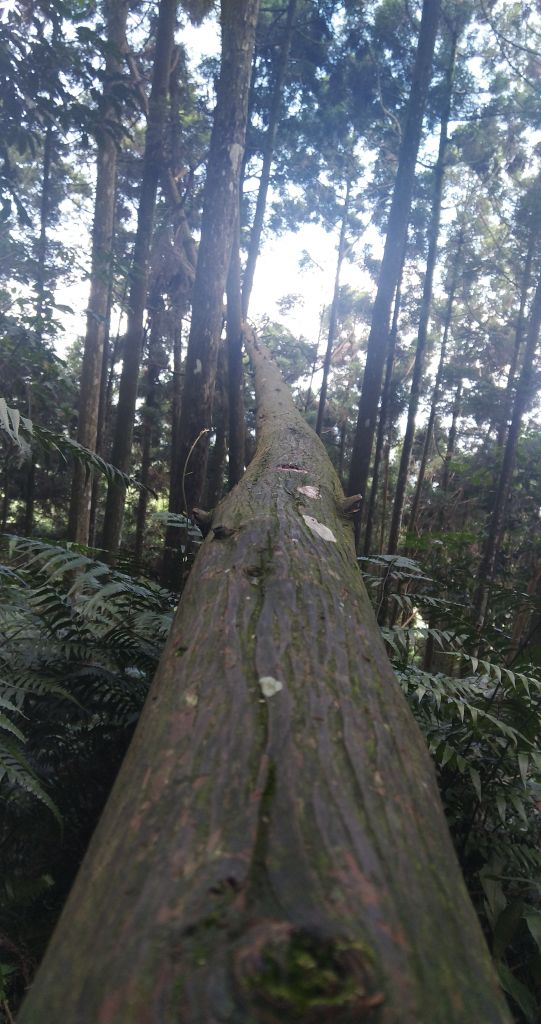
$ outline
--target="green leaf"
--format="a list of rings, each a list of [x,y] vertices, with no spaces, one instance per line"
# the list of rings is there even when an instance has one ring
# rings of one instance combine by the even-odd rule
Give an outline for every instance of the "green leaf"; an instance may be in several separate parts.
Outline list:
[[[529,989],[514,977],[507,965],[500,963],[498,966],[498,972],[502,986],[507,994],[511,996],[522,1012],[528,1024],[539,1024],[538,1007],[536,998]]]
[[[537,946],[541,955],[541,913],[529,912],[524,916],[529,930]]]
[[[520,773],[524,787],[526,787],[528,770],[529,762],[529,755],[525,753],[519,753],[517,757]]]

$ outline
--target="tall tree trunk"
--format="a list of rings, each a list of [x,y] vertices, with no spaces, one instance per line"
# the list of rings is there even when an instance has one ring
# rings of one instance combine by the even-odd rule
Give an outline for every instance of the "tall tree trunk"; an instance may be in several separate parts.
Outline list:
[[[446,451],[444,459],[440,492],[438,494],[440,504],[438,514],[438,530],[443,533],[447,526],[448,514],[447,497],[449,489],[450,475],[450,469],[456,446],[457,426],[461,405],[463,386],[463,382],[460,378],[456,387],[452,411],[452,418],[448,436]],[[434,629],[438,626],[438,611],[437,606],[433,606],[429,609],[428,618],[428,630],[424,652],[423,669],[429,673],[432,669],[435,647]],[[440,562],[442,549],[440,547],[435,550],[433,573]]]
[[[514,388],[521,347],[524,339],[525,321],[525,312],[531,281],[531,270],[534,253],[537,246],[539,231],[539,224],[534,220],[532,224],[522,278],[518,313],[515,328],[514,344],[503,405],[497,437],[496,447],[503,450],[507,434],[508,424],[512,409]]]
[[[209,455],[207,478],[204,493],[206,507],[212,509],[217,505],[224,493],[225,470],[226,457],[228,449],[227,439],[228,410],[227,347],[222,344],[219,351],[215,397],[213,408],[214,434],[214,443]]]
[[[51,201],[51,173],[53,158],[54,140],[52,127],[48,126],[45,132],[42,167],[42,181],[40,201],[40,230],[36,245],[36,269],[35,284],[36,294],[35,317],[35,333],[36,339],[40,345],[43,339],[45,323],[44,316],[47,273],[48,231]]]
[[[106,23],[107,52],[102,100],[100,105],[101,127],[97,142],[97,170],[92,245],[90,289],[80,386],[77,439],[80,444],[94,452],[97,447],[98,424],[105,336],[108,332],[112,267],[112,252],[116,188],[118,135],[120,127],[117,87],[122,67],[121,53],[124,47],[129,0],[104,0],[104,12]],[[86,545],[90,538],[92,476],[82,464],[76,463],[74,468],[68,524],[68,536],[70,540]]]
[[[454,302],[458,284],[464,239],[464,225],[461,225],[453,262],[452,276],[445,309],[443,331],[437,372],[433,392],[418,476],[409,517],[408,532],[413,535],[417,522],[421,497],[433,436],[437,408],[441,398],[443,375],[446,363],[449,334],[452,321]]]
[[[388,223],[386,240],[372,317],[360,403],[348,484],[349,494],[366,493],[372,447],[386,353],[390,313],[399,275],[410,212],[417,156],[427,95],[431,76],[433,54],[440,12],[440,0],[424,0],[418,44],[406,119],[400,149],[398,166]]]
[[[416,419],[418,409],[431,309],[434,273],[436,267],[446,154],[448,141],[448,128],[451,109],[454,72],[457,44],[457,37],[453,34],[448,67],[446,74],[445,92],[442,111],[438,154],[434,172],[431,218],[428,233],[428,252],[421,304],[416,348],[405,433],[403,441],[392,513],[388,547],[388,553],[393,554],[397,551],[412,449],[414,440]]]
[[[321,437],[326,401],[328,382],[328,378],[335,339],[338,319],[338,313],[340,293],[340,277],[342,265],[346,250],[346,235],[348,224],[351,181],[347,180],[337,254],[337,260],[333,295],[330,312],[328,336],[323,366],[323,375],[320,393],[316,426],[316,434]]]
[[[379,545],[378,549],[380,554],[384,554],[384,541],[386,529],[386,523],[387,509],[389,497],[389,469],[391,445],[389,437],[384,445],[383,454],[383,469],[384,467],[383,480],[381,518],[379,540]]]
[[[173,1021],[177,1024],[264,1024],[294,1021],[352,1024],[374,1018],[383,1024],[507,1024],[511,1021],[457,864],[426,747],[389,664],[355,560],[352,530],[340,512],[343,493],[323,446],[301,416],[264,349],[247,342],[256,373],[258,452],[243,480],[219,506],[187,586],[139,727],[46,956],[21,1012],[18,1024]]]
[[[541,278],[537,285],[530,312],[522,366],[516,389],[511,420],[501,463],[498,483],[490,517],[478,574],[479,584],[474,595],[474,618],[477,631],[481,633],[485,621],[498,551],[498,542],[501,535],[502,518],[506,499],[511,481],[516,448],[525,409],[531,394],[533,367],[541,326]]]
[[[136,520],[136,528],[134,556],[137,564],[141,563],[144,546],[144,539],[149,493],[149,476],[152,463],[152,448],[156,433],[157,391],[162,351],[163,310],[157,305],[152,312],[148,341],[148,354],[145,404],[142,413],[142,443],[141,466],[139,477],[142,488],[138,497]]]
[[[227,332],[226,336],[228,364],[227,370],[229,419],[228,480],[230,489],[242,478],[245,464],[245,416],[243,390],[241,284],[240,245],[240,221],[237,213],[235,230],[227,282]]]
[[[185,380],[180,423],[179,465],[170,497],[171,511],[189,511],[200,502],[205,478],[208,450],[208,432],[211,422],[218,349],[222,326],[224,293],[235,227],[242,160],[244,149],[251,67],[259,0],[222,0],[221,11],[222,41],[221,65],[203,201],[201,236],[193,294],[192,315],[185,370]],[[179,542],[178,531],[170,528],[165,535],[164,572],[174,574]],[[184,509],[181,482],[184,475],[187,509]]]
[[[379,481],[379,475],[389,411],[392,381],[401,298],[401,284],[405,258],[406,245],[404,245],[402,265],[396,291],[391,329],[389,333],[387,357],[376,439],[370,496],[366,518],[364,542],[364,555],[368,556],[371,552],[372,538]]]
[[[39,346],[42,342],[45,330],[45,300],[47,277],[48,231],[51,201],[51,171],[53,159],[54,142],[53,131],[50,126],[46,129],[43,149],[41,195],[40,200],[40,229],[35,248],[36,260],[35,287],[36,300],[35,307],[35,339]],[[24,488],[24,512],[22,530],[24,536],[31,536],[34,523],[36,464],[32,453],[26,469]],[[27,388],[28,400],[27,414],[30,419],[32,415],[32,381]]]
[[[275,78],[270,108],[268,125],[265,137],[262,167],[254,217],[251,232],[242,289],[242,312],[243,320],[247,317],[256,264],[259,252],[263,227],[278,123],[283,103],[283,93],[298,0],[288,0],[284,30],[276,68]]]
[[[460,378],[456,386],[454,399],[453,403],[451,425],[449,431],[447,446],[443,464],[441,490],[444,499],[440,508],[439,523],[439,528],[443,531],[446,527],[446,499],[449,490],[450,474],[450,469],[456,446],[457,428],[458,419],[460,414],[463,388],[463,382]]]
[[[150,95],[137,226],[130,280],[127,327],[123,348],[123,360],[111,461],[120,470],[127,473],[130,468],[132,443],[143,336],[143,322],[147,293],[149,255],[153,229],[157,188],[163,160],[163,138],[167,112],[167,99],[177,11],[177,0],[160,0],[151,90]],[[108,488],[102,544],[112,557],[116,555],[120,542],[124,511],[125,487],[120,481],[110,481]]]

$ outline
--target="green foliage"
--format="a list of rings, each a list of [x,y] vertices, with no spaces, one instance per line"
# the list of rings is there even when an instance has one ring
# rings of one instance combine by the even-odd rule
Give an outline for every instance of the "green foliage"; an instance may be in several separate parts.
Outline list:
[[[495,646],[482,658],[470,654],[477,642],[464,621],[462,604],[440,596],[432,581],[412,559],[396,556],[362,559],[370,592],[379,607],[383,583],[390,592],[388,622],[382,633],[403,691],[426,738],[435,762],[446,815],[469,890],[488,937],[504,989],[520,1012],[519,1019],[535,1024],[541,1012],[541,988],[539,984],[541,960],[541,758],[541,673],[535,665],[516,670],[505,663],[505,652]],[[427,659],[430,646],[435,652]]]
[[[143,488],[141,484],[133,477],[123,472],[100,457],[97,453],[86,448],[68,436],[37,425],[28,418],[22,416],[18,410],[8,406],[4,398],[0,396],[0,428],[20,450],[23,456],[30,455],[32,443],[42,452],[58,454],[64,461],[70,458],[83,464],[89,470],[97,471],[111,481],[120,481],[127,487]]]
[[[77,548],[56,547],[42,542],[10,538],[4,544],[4,561],[0,572],[0,798],[4,809],[0,829],[0,856],[3,867],[0,889],[2,985],[15,1002],[47,940],[131,736],[172,620],[173,595],[154,584],[114,570]]]

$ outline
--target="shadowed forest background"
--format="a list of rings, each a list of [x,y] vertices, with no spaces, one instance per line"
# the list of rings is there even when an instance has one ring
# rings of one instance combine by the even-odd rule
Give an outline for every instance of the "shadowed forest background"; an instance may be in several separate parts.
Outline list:
[[[1,554],[0,577],[0,1021],[11,1023],[36,970],[125,753],[166,641],[180,595],[208,527],[208,514],[241,479],[255,452],[256,403],[252,370],[243,344],[249,323],[274,357],[298,409],[323,443],[352,505],[358,558],[391,662],[433,758],[451,837],[515,1021],[536,1023],[541,1015],[541,424],[540,412],[541,240],[541,17],[536,4],[502,0],[341,0],[103,1],[0,2],[0,406]],[[254,314],[250,302],[266,250],[276,237],[310,239],[276,314]],[[305,306],[320,313],[317,333],[298,333]],[[213,52],[196,63],[184,44],[196,38]],[[221,58],[213,50],[217,19],[221,21]],[[319,264],[318,293],[304,283]]]

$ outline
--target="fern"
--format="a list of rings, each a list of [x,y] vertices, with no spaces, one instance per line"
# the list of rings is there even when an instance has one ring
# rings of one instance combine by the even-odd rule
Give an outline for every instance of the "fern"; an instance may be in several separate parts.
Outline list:
[[[146,487],[132,476],[123,472],[67,435],[39,426],[26,417],[22,416],[18,410],[8,406],[4,398],[0,396],[0,428],[19,449],[23,457],[30,456],[33,445],[42,451],[58,454],[64,461],[71,459],[84,465],[88,471],[95,471],[105,476],[107,480],[121,482],[126,488],[131,487],[141,490],[148,490],[153,494],[150,488]]]

